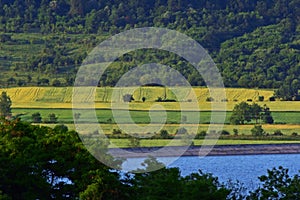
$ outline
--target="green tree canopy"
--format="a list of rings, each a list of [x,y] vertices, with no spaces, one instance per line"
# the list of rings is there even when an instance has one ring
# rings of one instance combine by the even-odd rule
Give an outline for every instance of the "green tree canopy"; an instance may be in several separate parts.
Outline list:
[[[0,99],[0,116],[1,118],[10,117],[12,113],[11,110],[11,108],[12,102],[10,98],[7,94],[6,92],[2,92]]]
[[[241,102],[241,103],[235,105],[234,110],[233,108],[232,114],[230,118],[230,123],[233,124],[244,124],[247,122],[251,122],[251,120],[255,120],[256,125],[260,120],[265,123],[272,124],[274,121],[272,115],[271,117],[271,112],[269,108],[265,104],[262,108],[259,104],[254,103],[251,105],[245,102]]]
[[[34,126],[18,120],[6,121],[0,125],[0,158],[0,190],[3,194],[13,199],[75,199],[79,197],[79,193],[84,192],[96,182],[99,186],[99,190],[102,194],[103,198],[107,197],[120,196],[118,192],[122,187],[118,174],[109,172],[109,168],[97,160],[86,150],[76,132],[72,131],[60,131],[60,129],[54,129],[47,127]],[[97,145],[102,145],[104,150],[107,145],[105,143]],[[116,162],[108,155],[107,159],[111,159],[112,162]]]

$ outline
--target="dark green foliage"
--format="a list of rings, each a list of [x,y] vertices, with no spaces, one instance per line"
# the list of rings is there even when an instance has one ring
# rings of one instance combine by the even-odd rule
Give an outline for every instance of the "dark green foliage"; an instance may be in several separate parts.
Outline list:
[[[195,137],[195,139],[201,139],[207,135],[206,131],[202,131],[198,133],[197,133]]]
[[[179,168],[166,168],[154,158],[146,159],[143,165],[146,169],[139,169],[137,174],[124,174],[122,180],[119,174],[94,158],[87,150],[82,143],[76,132],[70,131],[63,125],[58,125],[54,129],[47,127],[30,125],[17,119],[12,121],[3,120],[0,126],[0,181],[0,199],[6,200],[17,199],[118,199],[128,200],[159,199],[165,200],[172,199],[178,200],[189,199],[220,200],[241,196],[235,191],[242,191],[238,188],[234,188],[222,185],[217,178],[210,174],[206,174],[201,171],[182,177]],[[290,177],[287,169],[281,168],[268,170],[268,175],[259,177],[262,184],[259,188],[248,195],[247,199],[298,199],[300,192],[300,180],[298,175]],[[121,164],[121,162],[112,158],[107,152],[108,143],[104,140],[94,143],[97,148],[101,147],[102,155],[110,162]],[[95,141],[91,134],[87,134],[84,140],[92,139],[91,143]],[[161,170],[151,171],[155,169]]]
[[[275,92],[275,96],[278,98],[282,100],[289,101],[294,100],[298,95],[298,90],[300,89],[298,81],[297,82],[297,83],[290,85],[283,85],[278,88]]]
[[[233,124],[244,124],[246,122],[250,122],[252,118],[251,113],[251,106],[245,102],[242,102],[238,104],[234,107],[232,114],[230,118],[230,122]]]
[[[52,113],[50,114],[49,115],[49,120],[46,122],[51,123],[57,123],[58,117],[54,114],[56,113]]]
[[[42,118],[40,113],[38,112],[34,113],[32,115],[32,122],[35,123],[41,123],[42,122]]]
[[[224,130],[220,131],[220,134],[223,135],[228,135],[226,136],[230,135],[230,132],[226,131],[227,130]]]
[[[57,87],[62,86],[61,82],[57,79],[56,79],[52,82],[52,86]]]
[[[1,48],[5,50],[8,45],[18,45],[17,47],[22,49],[24,45],[34,45],[40,49],[35,53],[24,51],[22,55],[12,55],[10,49],[1,55],[0,64],[5,67],[0,71],[18,72],[20,74],[26,72],[32,75],[31,85],[48,85],[59,76],[67,79],[67,85],[72,85],[78,68],[88,52],[102,40],[86,34],[99,34],[106,36],[137,27],[164,27],[184,33],[196,40],[207,49],[216,62],[223,76],[225,85],[231,87],[241,87],[278,88],[283,85],[290,85],[299,83],[299,48],[299,0],[293,0],[286,2],[279,0],[265,2],[261,0],[243,1],[212,1],[207,0],[199,1],[139,1],[79,0],[39,1],[35,0],[25,1],[0,1],[0,14],[1,18],[0,29],[1,33],[0,38]],[[106,72],[99,82],[100,86],[114,86],[122,74],[138,65],[138,61],[142,60],[146,63],[159,61],[180,71],[191,84],[201,86],[205,85],[202,77],[182,59],[168,53],[146,54],[142,50],[122,56],[111,69]],[[19,37],[19,33],[42,33],[45,37],[34,39],[30,36]],[[9,83],[10,86],[25,85],[18,81],[23,77],[16,76],[16,82]],[[42,74],[46,76],[49,82],[41,82],[36,79]],[[5,74],[0,82],[1,86],[7,86]],[[67,44],[76,44],[80,44],[76,47]],[[77,34],[82,34],[75,37],[69,37]]]
[[[264,101],[264,96],[259,96],[258,99],[258,101]]]
[[[133,95],[129,94],[125,94],[123,97],[123,101],[125,102],[129,102],[134,101]]]
[[[52,129],[56,132],[63,133],[67,133],[68,131],[68,127],[67,126],[62,124],[63,125],[57,125]]]
[[[170,138],[170,136],[167,130],[161,130],[160,132],[160,136],[162,139],[166,139]]]
[[[10,117],[12,113],[11,112],[11,107],[12,103],[10,98],[7,94],[6,92],[2,92],[0,99],[0,118]]]
[[[274,123],[273,117],[271,116],[271,112],[269,108],[265,105],[262,107],[255,103],[254,103],[251,105],[245,102],[242,102],[234,106],[234,108],[232,114],[230,118],[230,123],[233,124],[245,124],[246,122],[250,122],[251,120],[255,120],[256,125],[260,120],[265,123],[272,124]]]
[[[295,177],[291,177],[288,173],[288,169],[286,169],[280,166],[278,169],[274,168],[272,170],[268,170],[268,175],[264,175],[258,178],[262,182],[262,186],[261,186],[247,197],[247,199],[251,200],[266,199],[283,200],[298,199],[300,195],[300,177],[297,175],[293,176]]]
[[[128,138],[129,142],[129,146],[132,147],[140,147],[140,139],[138,135],[133,135],[135,136],[129,136],[129,140]]]
[[[264,104],[262,116],[262,121],[265,123],[272,124],[274,123],[273,116],[272,118],[271,113],[270,108],[269,108],[265,105]]]
[[[279,130],[275,130],[277,131],[274,131],[273,135],[276,136],[283,136],[283,133]]]
[[[113,129],[113,132],[111,133],[116,134],[122,134],[122,131],[119,129]]]
[[[275,96],[274,98],[273,96],[269,98],[269,101],[275,101]]]
[[[263,129],[261,125],[255,125],[254,128],[251,129],[251,132],[253,136],[261,136],[265,135],[265,131]]]
[[[171,199],[178,200],[187,199],[196,200],[200,199],[209,200],[217,200],[226,199],[226,196],[231,192],[219,183],[217,178],[212,176],[211,174],[205,174],[200,171],[198,173],[194,173],[186,177],[182,177],[178,168],[164,168],[162,163],[157,162],[155,159],[151,158],[145,161],[145,170],[138,170],[145,173],[136,174],[134,180],[132,180],[132,183],[134,191],[132,199],[138,199],[145,200],[156,199],[167,200]],[[149,172],[146,171],[157,168],[163,168],[157,171]]]
[[[297,132],[293,132],[292,135],[292,136],[296,136],[294,137],[298,136],[298,133]]]
[[[207,97],[206,100],[208,102],[213,102],[215,100],[211,97]]]
[[[83,193],[96,183],[99,184],[99,192],[104,196],[115,196],[115,198],[123,195],[119,191],[122,187],[117,174],[109,172],[109,168],[99,162],[86,150],[77,134],[73,131],[61,131],[61,128],[52,129],[48,127],[33,126],[27,123],[16,120],[14,121],[4,121],[1,125],[0,142],[1,146],[6,148],[0,148],[0,191],[2,191],[0,198],[6,196],[8,197],[3,199],[54,199],[78,199],[79,193]],[[102,177],[99,183],[98,176]],[[63,178],[69,181],[62,181]]]
[[[238,129],[233,129],[233,132],[235,136],[238,136]]]

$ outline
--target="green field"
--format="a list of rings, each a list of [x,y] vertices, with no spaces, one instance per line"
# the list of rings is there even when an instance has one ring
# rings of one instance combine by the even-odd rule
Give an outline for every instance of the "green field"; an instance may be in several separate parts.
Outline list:
[[[158,104],[163,107],[150,112],[160,116],[164,111],[160,110],[165,108],[167,117],[163,129],[167,130],[170,134],[175,134],[181,122],[181,114],[190,117],[187,121],[182,122],[188,126],[198,126],[198,132],[208,130],[211,114],[211,102],[206,102],[206,98],[210,96],[206,88],[193,88],[200,108],[200,112],[195,112],[192,107],[183,113],[180,112],[180,104],[190,104],[184,98],[175,100],[183,102],[154,102],[157,97],[166,95],[170,99],[174,98],[172,91],[161,87],[143,87],[137,89],[134,93],[135,102],[129,102],[130,116],[134,123],[140,126],[145,126],[150,124],[154,127],[160,127],[161,122],[157,117],[151,122],[149,109]],[[49,113],[55,113],[60,124],[65,124],[71,129],[75,129],[72,111],[72,95],[73,89],[69,87],[25,87],[23,88],[11,88],[5,89],[12,100],[13,104],[13,115],[19,115],[23,120],[31,122],[31,114],[38,112],[42,115],[43,121],[47,121]],[[290,135],[294,132],[300,133],[300,102],[286,102],[280,101],[270,102],[267,98],[273,95],[273,90],[236,89],[232,88],[226,88],[227,107],[225,124],[223,129],[233,134],[233,129],[237,129],[240,135],[250,135],[255,122],[247,125],[230,125],[229,120],[233,106],[238,103],[247,99],[251,99],[261,105],[267,104],[271,109],[275,124],[270,125],[264,124],[263,128],[267,133],[272,134],[277,130],[281,130],[284,135]],[[94,97],[97,119],[106,134],[111,134],[113,129],[121,129],[114,121],[115,118],[111,109],[111,97],[113,92],[113,88],[90,88],[84,88],[84,92],[80,97],[81,102],[89,101]],[[84,122],[88,124],[91,114],[93,110],[77,110],[81,114],[80,119]],[[128,122],[125,110],[118,110],[117,114],[126,125]],[[126,94],[130,88],[117,88],[120,100],[123,94]],[[257,97],[263,95],[266,100],[262,102],[257,102]],[[146,102],[141,101],[142,96],[146,96]],[[200,122],[195,119],[200,113]],[[215,114],[224,114],[224,111],[219,111]],[[52,127],[56,124],[44,124]],[[183,90],[183,88],[177,88],[178,91]],[[211,129],[213,130],[213,124]]]
[[[296,141],[272,140],[268,141],[262,140],[218,140],[216,145],[228,145],[247,144],[281,144],[296,143],[300,143],[300,141]],[[172,141],[170,140],[162,139],[148,140],[145,139],[140,141],[140,146],[143,147],[166,146]],[[109,147],[115,146],[120,148],[131,147],[130,142],[128,139],[110,139],[110,143],[114,144]],[[202,145],[203,141],[204,140],[193,140],[195,146],[196,145]],[[178,140],[174,142],[171,144],[177,145],[179,146],[183,144],[182,140]]]
[[[27,121],[31,121],[31,115],[36,112],[40,113],[45,120],[50,113],[55,113],[58,117],[59,123],[73,123],[72,109],[60,109],[56,108],[52,109],[48,108],[13,108],[13,115],[22,114],[21,118]],[[182,113],[179,111],[166,111],[167,115],[167,124],[177,124],[181,123],[181,115],[191,116],[190,120],[186,123],[191,124],[197,124],[195,123],[203,124],[207,124],[210,122],[211,112],[209,111],[200,111],[200,112],[186,111]],[[300,112],[280,111],[271,112],[276,124],[300,124]],[[133,121],[138,124],[147,124],[151,122],[150,120],[149,111],[136,110],[129,111]],[[97,118],[100,123],[109,123],[114,122],[114,117],[111,109],[96,109]],[[93,110],[80,110],[82,113],[81,118],[89,120],[89,113],[93,112]],[[229,119],[232,111],[226,112],[226,117],[225,124],[229,124]],[[123,115],[128,112],[125,110],[117,110],[118,117]],[[216,112],[217,115],[224,115],[224,112]],[[163,111],[155,111],[156,114],[160,115]],[[195,119],[197,116],[200,117],[200,122]],[[153,123],[157,123],[160,121],[154,119]],[[123,121],[127,121],[124,115]]]

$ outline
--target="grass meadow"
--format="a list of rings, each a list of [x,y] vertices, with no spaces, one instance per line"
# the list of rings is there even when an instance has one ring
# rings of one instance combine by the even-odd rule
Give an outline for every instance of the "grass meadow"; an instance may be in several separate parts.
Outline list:
[[[295,141],[285,140],[287,141],[281,140],[272,140],[268,141],[262,140],[218,140],[216,144],[217,145],[230,145],[249,144],[283,144],[296,143],[300,143],[300,141]],[[153,140],[147,139],[143,139],[141,140],[140,141],[140,146],[143,147],[163,146],[164,146],[168,145],[171,141],[172,140],[164,139],[157,139]],[[121,148],[132,147],[129,140],[127,139],[110,139],[111,144],[110,147],[115,146]],[[172,142],[172,145],[177,145],[179,146],[184,144],[181,140],[177,140]],[[203,140],[193,140],[194,144],[198,146],[203,144]]]
[[[159,117],[166,113],[166,121],[163,128],[171,134],[175,134],[179,127],[179,123],[183,123],[187,126],[198,126],[198,133],[204,131],[208,130],[211,114],[211,102],[207,102],[206,98],[211,96],[206,88],[193,88],[201,112],[194,112],[192,107],[189,109],[188,105],[190,102],[182,97],[176,100],[182,102],[154,102],[159,97],[165,96],[169,99],[175,99],[174,93],[170,90],[160,87],[142,87],[135,90],[133,94],[135,101],[128,104],[130,110],[129,115],[126,115],[127,111],[120,107],[116,114],[123,123],[127,124],[130,117],[134,123],[140,126],[147,126],[150,122],[154,130],[159,130],[160,124]],[[73,88],[69,87],[24,87],[20,88],[15,88],[1,89],[6,91],[13,101],[12,110],[14,115],[19,115],[24,121],[32,122],[32,113],[40,112],[43,121],[47,121],[50,113],[55,113],[58,118],[58,123],[67,125],[71,129],[75,129],[72,110],[72,96]],[[231,115],[231,111],[235,104],[250,99],[261,105],[267,104],[271,109],[275,124],[269,125],[264,123],[262,126],[266,133],[272,134],[277,130],[281,130],[282,133],[287,136],[295,132],[300,133],[300,102],[287,102],[279,101],[271,102],[267,99],[274,94],[272,90],[236,89],[227,87],[226,92],[227,106],[225,123],[223,129],[233,135],[233,129],[238,129],[238,136],[251,135],[251,130],[254,125],[254,121],[250,124],[237,126],[229,124],[229,119]],[[89,101],[94,98],[97,119],[101,127],[106,134],[112,134],[113,129],[121,129],[115,122],[115,117],[111,109],[112,105],[111,99],[114,89],[109,87],[103,88],[92,88],[86,87],[84,93],[79,96],[79,101],[84,102]],[[270,141],[228,139],[226,140],[219,140],[217,144],[225,144],[266,143]],[[90,117],[94,111],[90,109],[82,109],[77,111],[80,113],[80,120],[88,124]],[[168,140],[141,140],[141,146],[159,146],[168,142]],[[117,88],[116,92],[118,100],[122,100],[122,95],[127,94],[130,88]],[[127,139],[116,139],[119,146],[126,146]],[[257,102],[258,96],[265,96],[265,101],[261,102]],[[180,104],[188,104],[183,106],[186,110],[182,114]],[[201,144],[201,140],[195,140],[195,145]],[[40,124],[54,127],[57,124]],[[216,114],[224,114],[225,111],[217,111]],[[142,97],[146,97],[146,101],[142,103]],[[189,117],[186,121],[181,115]],[[183,88],[177,88],[179,94]],[[161,107],[152,107],[157,104]],[[195,120],[200,116],[200,121]],[[151,122],[151,115],[154,116]],[[213,102],[217,104],[222,102]],[[213,124],[211,130],[214,130]],[[278,143],[278,140],[272,142]]]

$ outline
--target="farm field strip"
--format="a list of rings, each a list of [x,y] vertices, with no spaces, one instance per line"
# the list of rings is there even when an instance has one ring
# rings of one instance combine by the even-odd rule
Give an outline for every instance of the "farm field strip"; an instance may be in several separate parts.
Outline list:
[[[218,140],[216,145],[229,145],[248,144],[285,144],[300,143],[300,141],[282,141],[272,140],[268,141],[262,140]],[[140,141],[140,147],[148,147],[167,146],[171,141],[172,140],[162,139],[152,139],[154,140],[147,139],[143,139],[141,140]],[[114,145],[120,148],[132,147],[130,143],[129,139],[109,139],[109,140],[112,144],[108,147],[112,147]],[[204,140],[193,140],[194,144],[198,146],[202,145]],[[177,140],[172,143],[173,144],[177,146],[183,145],[183,143],[181,140]]]
[[[13,108],[13,115],[21,114],[25,114],[20,118],[30,121],[31,119],[31,115],[36,112],[40,112],[43,118],[47,118],[50,113],[55,113],[59,118],[59,122],[64,123],[68,123],[73,122],[73,116],[71,108]],[[189,116],[190,118],[189,123],[194,124],[209,124],[211,115],[211,111],[200,111],[200,122],[196,120],[199,115],[199,112],[189,111],[182,112],[169,110],[170,111],[166,111],[167,115],[167,124],[177,124],[181,123],[181,115]],[[293,124],[300,124],[300,112],[282,112],[276,111],[271,113],[276,124],[273,124],[279,127],[288,125],[289,127]],[[130,114],[134,122],[140,124],[147,124],[151,122],[150,120],[149,111],[141,110],[130,110]],[[97,118],[100,123],[109,123],[113,122],[114,117],[111,109],[96,109]],[[81,119],[89,119],[89,114],[95,111],[86,109],[84,110],[78,110],[78,112],[82,112]],[[126,115],[124,115],[127,111],[125,110],[118,110],[119,117],[124,116],[124,120],[126,123]],[[228,111],[226,114],[225,124],[229,124],[229,119],[232,112]],[[218,115],[219,114],[223,116],[224,112],[217,112],[214,114]],[[158,121],[154,121],[152,123],[159,122],[159,118]],[[162,111],[160,111],[154,111],[158,113]],[[263,126],[268,126],[267,124]]]
[[[14,108],[72,108],[72,99],[73,87],[18,87],[16,88],[11,88],[1,89],[0,91],[6,91],[12,100]],[[265,101],[256,103],[262,105],[267,104],[271,111],[300,111],[300,101],[286,102],[279,101],[273,102],[268,101],[268,98],[272,96],[274,92],[272,90],[232,88],[225,88],[227,103],[226,101],[227,110],[232,110],[236,103],[250,99],[256,102],[259,95],[265,97]],[[173,88],[167,89],[159,87],[141,87],[134,91],[133,96],[136,100],[129,104],[130,109],[143,110],[149,110],[153,105],[158,97],[165,97],[168,99],[176,99],[171,89],[184,93],[185,88]],[[123,95],[130,91],[133,88],[122,88],[100,87],[96,88],[95,97],[95,108],[111,108],[111,101],[113,90],[117,93],[118,99],[121,100]],[[206,100],[210,95],[207,88],[194,87],[193,89],[195,94],[196,94],[200,110],[211,110],[211,102],[207,102]],[[162,105],[167,110],[180,110],[180,104],[184,104],[188,109],[193,110],[194,108],[192,103],[190,109],[188,101],[190,97],[178,97],[178,102],[162,102],[158,104]],[[84,93],[79,95],[81,101],[89,101],[94,98],[93,96],[95,87],[86,87]],[[146,103],[141,101],[144,94],[146,97]],[[213,102],[216,104],[221,104],[221,102]]]

